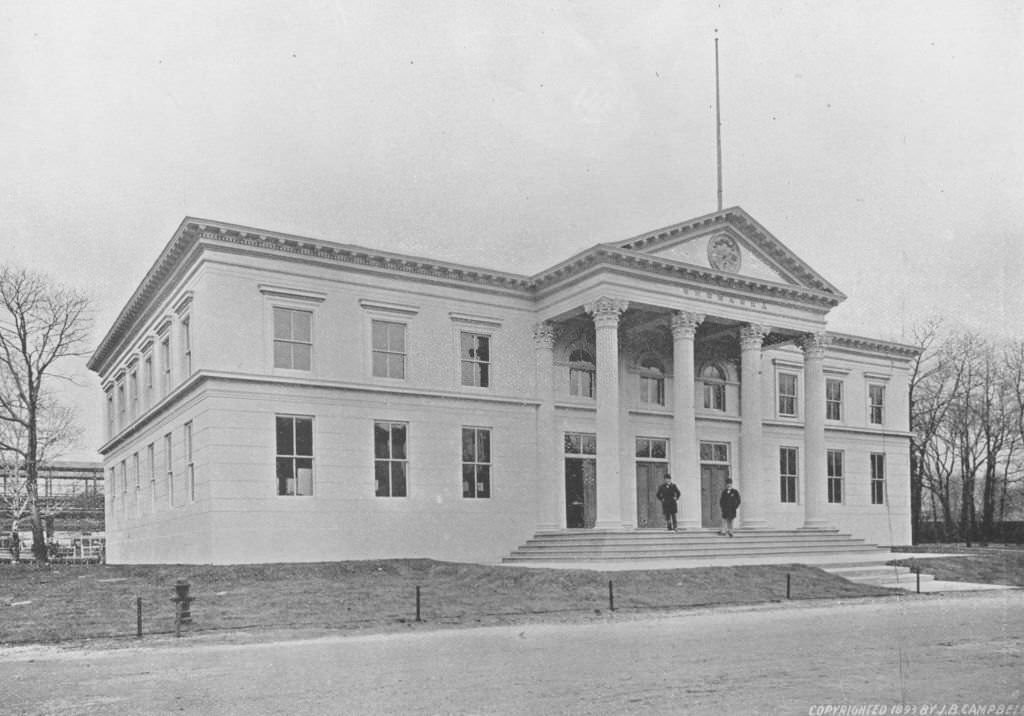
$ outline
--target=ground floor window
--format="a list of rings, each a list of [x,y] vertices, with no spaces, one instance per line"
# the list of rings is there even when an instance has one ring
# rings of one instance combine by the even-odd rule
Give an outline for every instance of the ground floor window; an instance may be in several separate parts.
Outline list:
[[[885,457],[884,453],[873,453],[870,455],[871,475],[871,503],[880,505],[885,503]]]
[[[844,477],[843,472],[844,454],[842,450],[827,450],[827,481],[828,503],[841,504],[843,501],[843,487]]]
[[[462,428],[462,474],[463,498],[489,498],[491,493],[491,430],[486,428]]]
[[[313,419],[308,417],[276,416],[276,472],[278,487],[278,495],[287,496],[304,496],[313,495]]]
[[[407,497],[407,439],[408,427],[406,423],[376,421],[374,425],[374,444],[375,496],[380,497]]]
[[[780,501],[783,503],[796,503],[798,500],[797,496],[798,476],[797,459],[798,455],[797,448],[793,447],[780,447]]]

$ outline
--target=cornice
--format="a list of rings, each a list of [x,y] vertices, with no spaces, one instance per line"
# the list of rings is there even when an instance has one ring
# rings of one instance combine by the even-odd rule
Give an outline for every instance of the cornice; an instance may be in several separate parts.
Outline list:
[[[866,337],[837,333],[829,331],[828,335],[831,339],[831,347],[864,352],[876,355],[880,353],[906,359],[912,359],[921,353],[922,349],[915,346]]]

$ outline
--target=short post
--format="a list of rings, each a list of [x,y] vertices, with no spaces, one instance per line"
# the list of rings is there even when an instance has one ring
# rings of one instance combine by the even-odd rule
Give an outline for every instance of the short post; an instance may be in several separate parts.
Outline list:
[[[421,622],[421,589],[418,584],[416,587],[416,622]]]
[[[787,572],[786,579],[786,598],[787,600],[791,599],[791,574]]]
[[[142,627],[142,600],[141,596],[137,596],[136,602],[137,612],[137,638],[141,638],[143,634]]]
[[[614,601],[613,586],[612,580],[609,580],[608,585],[609,610],[613,612],[615,611]]]
[[[916,576],[916,591],[919,595],[920,591],[920,565],[915,565],[914,569]]]
[[[182,623],[191,624],[191,618],[190,606],[194,598],[189,595],[191,585],[188,581],[179,579],[174,586],[175,595],[170,600],[175,603],[175,633],[176,637],[180,637],[180,628]]]

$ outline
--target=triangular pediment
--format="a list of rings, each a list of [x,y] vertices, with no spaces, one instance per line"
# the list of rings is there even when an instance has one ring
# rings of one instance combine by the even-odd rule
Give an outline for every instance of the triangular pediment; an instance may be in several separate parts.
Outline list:
[[[834,294],[841,299],[843,294],[790,250],[742,209],[735,207],[686,222],[647,233],[617,244],[618,248],[634,251],[704,269],[754,280],[811,289]]]

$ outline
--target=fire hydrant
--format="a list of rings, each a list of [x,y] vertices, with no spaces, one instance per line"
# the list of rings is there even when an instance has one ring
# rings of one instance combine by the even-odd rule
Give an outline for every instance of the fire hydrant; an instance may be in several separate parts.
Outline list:
[[[191,624],[191,618],[190,605],[195,598],[189,596],[190,584],[187,580],[177,580],[174,586],[175,596],[170,599],[175,603],[175,625],[177,634],[182,623]]]

